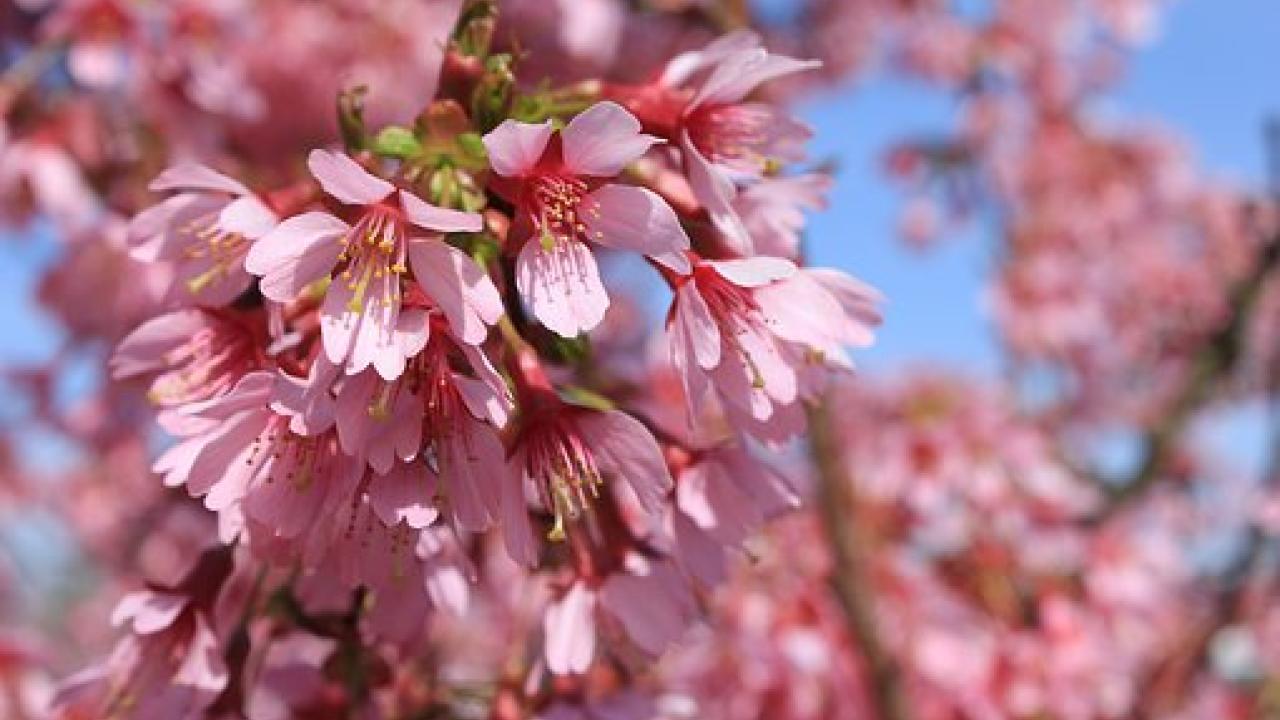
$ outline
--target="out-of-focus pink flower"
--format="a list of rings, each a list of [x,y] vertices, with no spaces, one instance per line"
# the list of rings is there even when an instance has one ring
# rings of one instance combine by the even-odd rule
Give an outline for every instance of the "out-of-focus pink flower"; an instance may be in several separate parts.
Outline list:
[[[555,132],[550,120],[540,125],[508,120],[484,137],[493,169],[501,177],[494,187],[517,207],[508,242],[508,252],[517,253],[516,280],[520,294],[543,326],[565,337],[574,337],[599,325],[609,304],[594,256],[586,242],[653,255],[678,252],[689,247],[689,240],[673,210],[658,195],[647,189],[609,182],[659,140],[642,133],[640,123],[628,112],[613,102],[599,102],[573,118],[561,132]]]
[[[229,552],[216,550],[205,553],[178,587],[148,589],[129,594],[120,601],[112,615],[112,625],[128,627],[128,633],[102,665],[91,667],[66,680],[53,700],[53,717],[61,719],[119,717],[139,720],[200,719],[229,683],[230,673],[224,661],[223,641],[219,633],[214,605],[232,568]]]
[[[732,201],[732,207],[742,220],[746,233],[750,237],[754,252],[763,255],[796,259],[800,252],[800,234],[806,223],[804,211],[822,210],[827,207],[826,195],[832,185],[832,179],[823,173],[789,177],[767,178],[744,188]]]
[[[754,252],[751,236],[733,202],[740,185],[760,180],[772,163],[803,160],[803,145],[810,135],[808,128],[771,104],[747,101],[747,96],[760,84],[821,65],[770,53],[763,48],[758,34],[742,31],[722,37],[700,50],[683,53],[670,61],[654,84],[637,88],[614,89],[653,131],[679,145],[692,191],[735,252],[743,256]]]
[[[543,627],[546,638],[545,655],[548,669],[557,674],[584,673],[593,661],[601,619],[600,614],[621,628],[634,646],[652,656],[656,656],[681,637],[697,616],[696,602],[686,577],[668,560],[648,558],[628,552],[621,567],[590,587],[584,580],[577,581],[547,607]]]
[[[674,276],[675,297],[668,319],[672,360],[685,385],[691,416],[713,392],[733,427],[765,441],[781,442],[801,431],[804,423],[802,408],[796,400],[813,395],[824,386],[830,370],[851,368],[845,347],[849,345],[867,346],[873,341],[872,326],[878,323],[877,292],[840,272],[798,268],[785,259],[762,256],[738,260],[716,261],[694,257],[690,274]]]
[[[214,306],[228,304],[248,288],[253,279],[243,265],[251,244],[271,231],[277,223],[276,215],[260,198],[236,180],[201,165],[189,164],[172,167],[160,174],[150,185],[151,191],[174,192],[173,196],[140,213],[130,222],[129,235],[132,256],[141,261],[171,261],[177,265],[174,299],[187,299]]]
[[[357,208],[353,225],[325,212],[310,212],[287,219],[253,245],[245,262],[250,272],[262,276],[261,289],[265,296],[280,303],[294,300],[308,284],[334,273],[321,310],[322,335],[327,358],[353,375],[372,365],[383,378],[393,380],[403,372],[406,358],[419,353],[426,339],[422,319],[401,315],[405,279],[411,266],[417,286],[446,314],[457,336],[470,343],[480,343],[502,313],[501,299],[486,274],[467,255],[443,242],[443,233],[479,231],[481,216],[432,206],[411,193],[367,172],[347,155],[317,149],[309,155],[308,166],[327,194],[343,204]]]

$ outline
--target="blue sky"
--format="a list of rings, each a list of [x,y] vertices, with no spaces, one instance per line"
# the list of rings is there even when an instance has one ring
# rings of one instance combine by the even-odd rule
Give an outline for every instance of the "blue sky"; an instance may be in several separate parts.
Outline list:
[[[887,321],[876,347],[862,353],[864,370],[876,373],[918,363],[943,364],[988,372],[999,369],[999,358],[981,301],[984,278],[990,268],[990,229],[979,226],[925,254],[903,248],[894,238],[902,195],[879,173],[882,153],[895,139],[945,129],[956,110],[954,98],[924,86],[892,79],[871,81],[807,104],[803,114],[815,128],[814,155],[835,158],[841,169],[828,212],[815,216],[810,234],[814,262],[846,269],[877,285],[888,296]],[[1186,138],[1208,175],[1257,186],[1265,178],[1260,129],[1264,118],[1280,111],[1280,3],[1275,0],[1171,0],[1156,38],[1134,54],[1128,75],[1103,109],[1108,118],[1157,121]]]

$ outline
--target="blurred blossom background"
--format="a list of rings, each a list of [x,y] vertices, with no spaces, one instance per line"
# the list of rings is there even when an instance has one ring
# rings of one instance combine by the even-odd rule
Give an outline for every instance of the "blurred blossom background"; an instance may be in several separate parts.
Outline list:
[[[1280,4],[1266,0],[297,0],[0,0],[0,629],[0,718],[462,718],[586,720],[1232,719],[1280,717],[1280,434]],[[428,523],[414,525],[406,504],[395,518],[426,578],[422,601],[386,619],[388,590],[368,577],[322,593],[307,585],[326,573],[248,530],[228,534],[225,514],[153,461],[188,436],[148,377],[122,377],[114,348],[145,320],[210,303],[170,296],[173,268],[137,254],[137,215],[166,196],[146,183],[179,161],[199,161],[251,186],[280,218],[312,207],[345,215],[312,184],[305,160],[313,148],[344,150],[434,204],[485,217],[476,239],[447,236],[492,275],[515,328],[485,318],[480,342],[517,396],[502,442],[511,460],[529,426],[518,350],[534,353],[559,394],[640,418],[672,479],[653,511],[640,486],[600,516],[627,531],[588,541],[578,518],[524,485],[539,562],[530,570],[512,549],[507,515],[480,529],[449,513],[461,503],[442,477]],[[744,98],[790,112],[811,129],[802,157],[769,158],[754,178],[731,177],[752,250],[714,253],[728,246],[676,136],[618,176],[674,206],[696,260],[779,258],[856,277],[853,304],[811,304],[812,323],[851,328],[832,346],[856,345],[852,369],[828,367],[818,345],[798,346],[799,396],[766,419],[736,420],[728,392],[702,405],[670,348],[681,273],[656,251],[599,247],[610,311],[579,340],[518,309],[510,265],[519,204],[485,163],[403,172],[439,146],[462,157],[504,118],[565,123],[596,100],[616,101],[661,137],[644,91],[717,37],[753,29],[770,56],[821,61],[753,88]],[[266,298],[244,271],[247,291],[216,303],[223,312],[263,315],[253,367],[316,383],[317,300]],[[208,669],[121,660],[136,648],[121,639],[167,633],[186,621],[211,625]],[[142,629],[165,593],[186,597],[156,630]],[[212,590],[199,585],[213,558],[229,563]],[[344,510],[327,505],[307,525],[341,524]],[[379,503],[364,479],[349,512]],[[353,116],[344,91],[363,83],[369,91]],[[186,636],[165,651],[196,657]],[[427,109],[462,97],[459,114]],[[142,587],[157,594],[122,611]],[[167,705],[139,702],[155,686]],[[609,575],[600,556],[627,558]]]

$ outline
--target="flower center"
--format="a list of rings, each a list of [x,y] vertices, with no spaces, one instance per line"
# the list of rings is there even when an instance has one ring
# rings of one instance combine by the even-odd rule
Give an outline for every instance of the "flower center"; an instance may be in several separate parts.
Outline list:
[[[404,220],[393,207],[375,206],[367,211],[342,240],[343,249],[337,261],[341,270],[334,282],[345,282],[352,295],[348,303],[348,310],[361,313],[366,302],[376,305],[380,302],[392,304],[400,300],[400,284],[396,282],[382,282],[389,273],[400,275],[407,272]],[[370,284],[376,281],[383,286],[384,294],[380,297],[369,294]]]
[[[165,360],[174,370],[158,377],[147,395],[154,404],[169,406],[206,400],[221,394],[232,387],[235,383],[253,364],[253,345],[250,337],[234,329],[215,325],[201,328],[188,340],[166,354]]]
[[[539,482],[545,503],[555,514],[555,525],[549,533],[549,539],[564,540],[564,518],[576,519],[598,495],[598,490],[604,483],[593,454],[570,423],[562,418],[551,422],[534,424],[527,430],[523,440],[525,447],[525,474]]]
[[[188,290],[194,294],[226,279],[234,269],[240,269],[251,244],[242,234],[225,230],[218,224],[219,212],[210,212],[192,220],[180,228],[179,232],[190,239],[183,251],[186,261],[207,264],[207,269],[187,281]]]
[[[773,143],[773,117],[767,110],[741,105],[719,105],[698,109],[688,118],[687,125],[691,139],[696,147],[711,160],[715,162],[756,170],[764,168],[769,162],[769,153]]]
[[[599,217],[599,211],[593,202],[586,197],[591,187],[584,180],[571,176],[544,174],[532,180],[529,192],[534,225],[544,249],[549,251],[559,242],[565,242],[588,235],[588,229],[583,220],[584,216]]]

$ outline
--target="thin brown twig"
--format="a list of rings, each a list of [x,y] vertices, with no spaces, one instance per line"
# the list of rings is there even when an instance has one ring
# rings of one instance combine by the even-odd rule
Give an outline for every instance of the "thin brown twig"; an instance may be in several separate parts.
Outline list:
[[[1263,289],[1272,273],[1280,264],[1280,237],[1271,237],[1265,242],[1252,272],[1232,288],[1230,296],[1231,314],[1229,320],[1204,343],[1194,357],[1190,378],[1170,404],[1160,421],[1144,438],[1141,461],[1131,478],[1119,484],[1096,520],[1101,521],[1113,516],[1139,498],[1162,476],[1172,456],[1172,451],[1195,415],[1211,398],[1215,389],[1234,369],[1240,357],[1252,319]]]
[[[877,626],[874,591],[869,572],[868,537],[858,520],[856,492],[850,478],[845,474],[838,442],[832,428],[829,408],[825,402],[809,412],[812,452],[818,472],[816,502],[833,556],[833,570],[829,581],[845,617],[846,625],[867,665],[870,695],[878,720],[909,720],[911,714],[899,665],[880,638]]]

